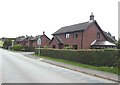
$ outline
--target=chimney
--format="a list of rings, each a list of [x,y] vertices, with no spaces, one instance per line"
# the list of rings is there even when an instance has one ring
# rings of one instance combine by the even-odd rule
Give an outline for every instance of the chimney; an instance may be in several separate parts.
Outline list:
[[[92,11],[90,17],[90,21],[93,20],[94,20],[94,16]]]
[[[43,35],[45,35],[45,32],[43,30]]]

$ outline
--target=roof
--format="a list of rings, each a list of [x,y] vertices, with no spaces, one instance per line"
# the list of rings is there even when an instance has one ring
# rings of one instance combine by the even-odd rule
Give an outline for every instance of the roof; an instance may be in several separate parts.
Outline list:
[[[91,20],[91,21],[86,22],[73,25],[69,26],[63,27],[55,32],[54,34],[53,32],[53,35],[65,33],[79,31],[84,30],[88,28],[89,26],[95,22],[95,20]]]
[[[104,41],[97,40],[93,41],[91,45],[94,46],[116,46],[116,45],[108,41]]]
[[[59,44],[63,44],[63,41],[57,36],[54,37],[54,38]]]
[[[116,40],[112,37],[114,36],[109,35],[107,32],[103,32],[106,37],[108,41],[115,42]]]
[[[69,26],[63,27],[55,32],[55,33],[52,34],[55,35],[66,33],[75,32],[84,30],[91,26],[91,25],[95,23],[98,27],[106,39],[107,40],[111,42],[115,42],[116,40],[112,37],[114,36],[111,36],[106,32],[103,31],[98,24],[96,20],[91,20],[87,22],[86,22],[73,25]]]
[[[26,38],[18,38],[17,37],[16,42],[20,42],[24,40]]]
[[[32,38],[31,40],[33,41],[38,40],[38,38],[42,36],[43,35],[39,35],[37,36]]]
[[[50,44],[53,40],[54,38],[55,40],[58,44],[63,44],[63,42],[58,36],[54,36],[50,42]]]

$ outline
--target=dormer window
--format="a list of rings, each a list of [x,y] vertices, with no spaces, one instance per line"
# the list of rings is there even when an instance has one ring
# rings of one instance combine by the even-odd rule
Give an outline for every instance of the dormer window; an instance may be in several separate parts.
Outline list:
[[[69,38],[70,34],[68,32],[66,35],[65,33],[65,38]]]

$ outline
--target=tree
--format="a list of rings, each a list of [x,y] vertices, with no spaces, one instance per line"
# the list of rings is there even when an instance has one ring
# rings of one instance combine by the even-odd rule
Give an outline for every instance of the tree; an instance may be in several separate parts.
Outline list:
[[[119,38],[117,45],[118,49],[120,49],[120,40]]]
[[[3,48],[8,49],[8,47],[12,45],[12,43],[11,39],[7,39],[7,41],[6,39],[3,45]]]

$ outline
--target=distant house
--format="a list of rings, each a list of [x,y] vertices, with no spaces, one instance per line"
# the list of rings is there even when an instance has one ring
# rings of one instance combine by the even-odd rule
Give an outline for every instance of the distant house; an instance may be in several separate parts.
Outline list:
[[[17,44],[22,45],[26,45],[27,40],[28,38],[27,37],[29,36],[26,36],[26,39],[25,36],[20,36],[22,37],[17,37],[15,41],[15,44],[19,45]]]
[[[69,46],[74,49],[83,49],[98,48],[109,48],[107,47],[111,48],[116,47],[116,45],[112,43],[116,41],[115,39],[116,38],[110,35],[106,32],[104,32],[98,24],[96,20],[94,20],[94,17],[93,12],[90,16],[90,20],[86,22],[73,25],[69,26],[63,27],[55,32],[56,33],[51,34],[53,35],[53,37],[49,44],[51,48],[54,48],[61,49],[65,47]]]
[[[38,42],[37,44],[39,37],[41,41],[41,43],[40,47],[48,46],[50,41],[50,40],[45,34],[45,32],[43,32],[43,35],[39,35],[35,37],[34,37],[29,41],[31,41],[31,45],[34,47],[38,47],[39,46]]]
[[[39,35],[34,37],[33,36],[19,37],[17,38],[15,42],[16,42],[16,44],[27,46],[38,47],[39,46],[37,42],[39,37],[41,39],[41,43],[40,47],[48,46],[50,41],[50,40],[45,34],[45,32],[43,32],[43,35]]]

